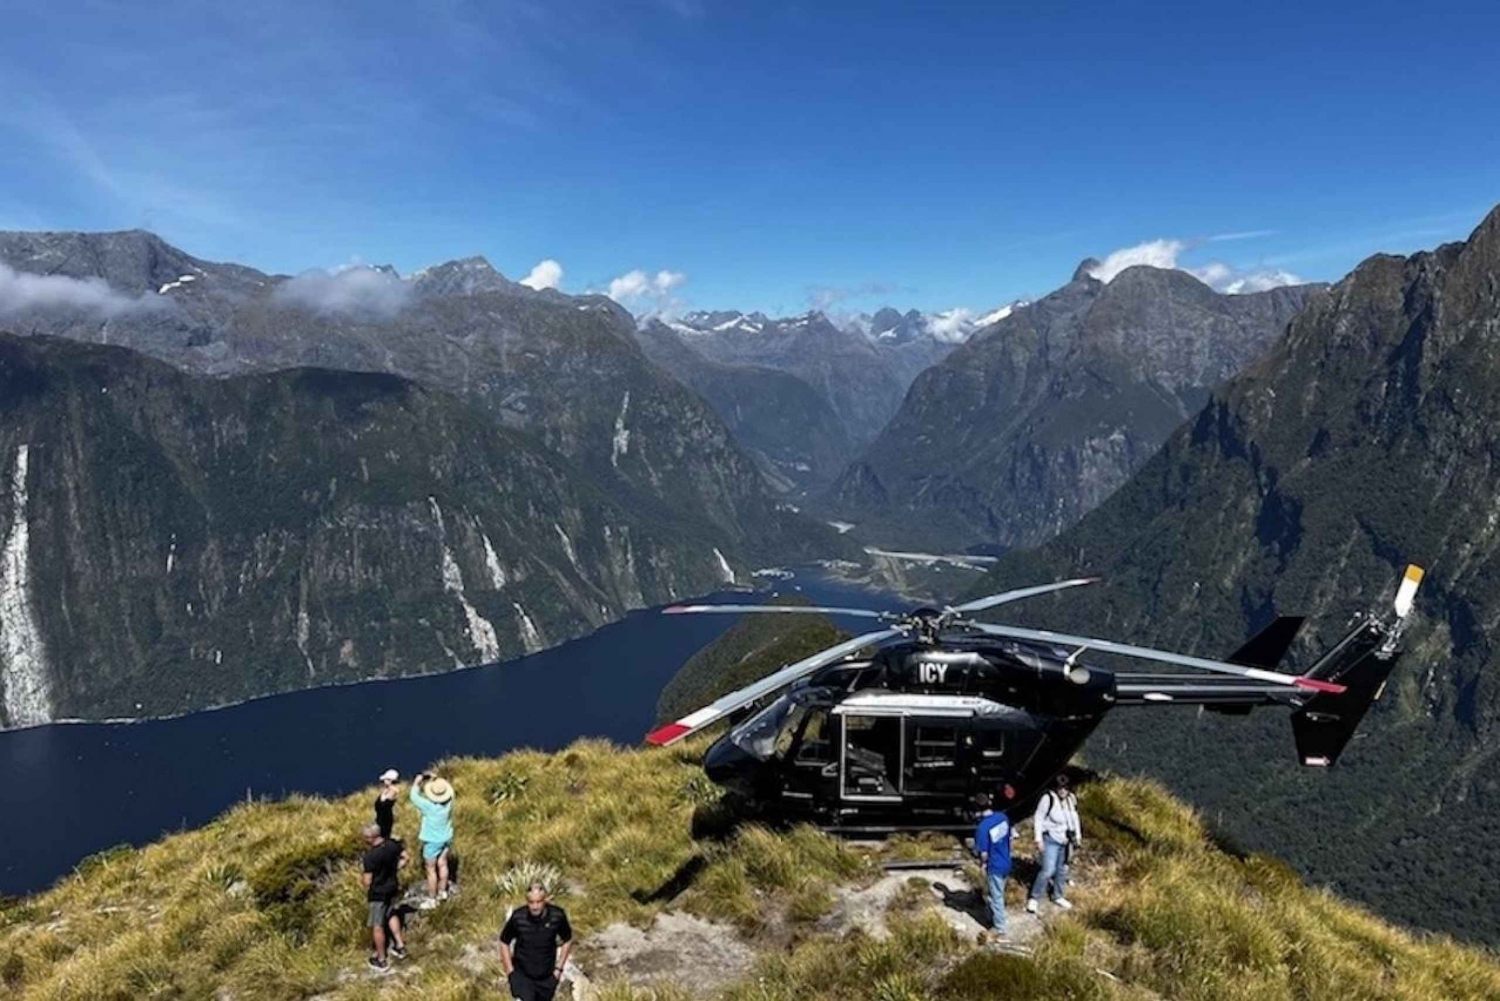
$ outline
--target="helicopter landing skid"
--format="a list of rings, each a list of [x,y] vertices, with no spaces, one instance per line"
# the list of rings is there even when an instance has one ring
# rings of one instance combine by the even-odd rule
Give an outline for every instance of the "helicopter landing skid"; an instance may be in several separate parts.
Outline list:
[[[820,825],[819,830],[827,834],[854,837],[883,836],[901,833],[930,832],[953,834],[961,834],[970,833],[974,827],[972,823],[917,823],[906,824],[873,824],[856,826],[843,824]]]

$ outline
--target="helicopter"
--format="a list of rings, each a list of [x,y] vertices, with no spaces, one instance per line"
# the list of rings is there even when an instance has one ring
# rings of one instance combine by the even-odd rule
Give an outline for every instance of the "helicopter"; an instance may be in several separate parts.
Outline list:
[[[1409,564],[1395,593],[1392,614],[1359,614],[1346,634],[1300,675],[1276,669],[1306,620],[1280,616],[1222,661],[1091,637],[978,621],[973,615],[1016,601],[1098,583],[1094,576],[1010,590],[953,606],[896,613],[856,608],[761,605],[681,605],[664,608],[664,614],[829,614],[878,620],[884,626],[802,659],[646,735],[647,743],[667,746],[726,719],[731,727],[708,748],[702,763],[709,778],[728,791],[782,817],[814,821],[829,829],[876,833],[908,829],[956,829],[967,820],[974,795],[987,792],[999,809],[1015,812],[1030,807],[1112,708],[1192,705],[1227,715],[1244,715],[1265,704],[1289,707],[1296,750],[1303,767],[1333,767],[1399,660],[1403,633],[1424,571]],[[1207,672],[1125,673],[1084,662],[1091,651]]]

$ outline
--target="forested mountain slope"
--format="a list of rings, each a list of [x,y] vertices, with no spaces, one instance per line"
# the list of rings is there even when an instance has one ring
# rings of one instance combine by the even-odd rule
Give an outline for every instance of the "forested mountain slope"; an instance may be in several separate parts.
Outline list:
[[[59,719],[170,714],[294,688],[442,670],[515,656],[580,634],[636,608],[710,590],[732,575],[712,536],[628,508],[522,431],[506,430],[471,404],[393,375],[308,369],[222,379],[192,376],[122,348],[0,334],[0,727]]]
[[[1500,251],[1499,208],[1466,241],[1407,257],[1375,256],[1309,304],[1274,351],[1228,385],[1114,496],[1070,530],[1039,550],[1008,555],[976,591],[1085,573],[1102,573],[1109,583],[1013,612],[1036,623],[1222,656],[1275,614],[1311,614],[1300,660],[1341,632],[1351,613],[1387,607],[1402,563],[1415,561],[1428,569],[1403,664],[1336,770],[1326,773],[1296,767],[1285,717],[1261,711],[1246,721],[1168,709],[1115,712],[1088,746],[1091,762],[1157,774],[1247,846],[1281,852],[1315,879],[1413,924],[1500,941],[1500,789],[1493,769],[1500,746],[1500,667],[1493,633],[1500,621]]]

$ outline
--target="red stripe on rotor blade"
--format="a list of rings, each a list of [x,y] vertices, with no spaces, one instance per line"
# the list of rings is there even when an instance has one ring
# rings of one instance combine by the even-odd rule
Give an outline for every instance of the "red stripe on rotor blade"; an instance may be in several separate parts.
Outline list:
[[[1346,692],[1346,686],[1314,679],[1304,678],[1297,678],[1294,682],[1295,687],[1334,694],[1340,694]]]
[[[659,728],[648,734],[645,739],[648,744],[662,746],[679,739],[690,731],[690,727],[677,723],[672,723]]]

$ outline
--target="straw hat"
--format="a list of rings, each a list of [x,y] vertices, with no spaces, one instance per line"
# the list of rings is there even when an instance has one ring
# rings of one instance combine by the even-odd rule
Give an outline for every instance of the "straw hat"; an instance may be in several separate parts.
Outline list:
[[[435,777],[427,781],[423,789],[423,794],[432,801],[440,804],[449,802],[453,797],[454,793],[451,784],[446,780],[440,777]]]

